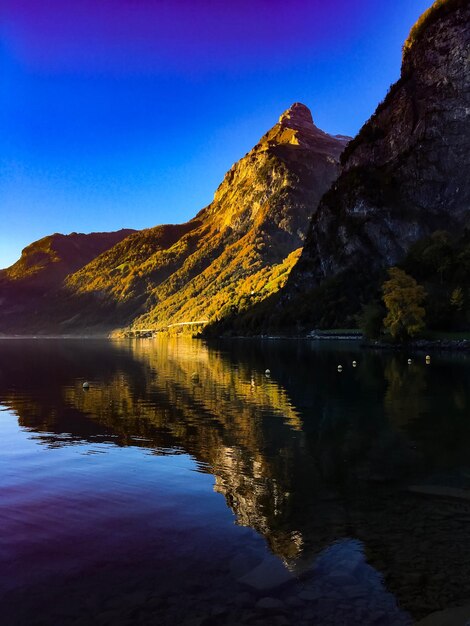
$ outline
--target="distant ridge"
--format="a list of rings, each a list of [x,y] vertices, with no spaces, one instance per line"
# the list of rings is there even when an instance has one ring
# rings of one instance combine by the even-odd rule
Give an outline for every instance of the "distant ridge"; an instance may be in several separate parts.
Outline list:
[[[66,276],[85,265],[95,257],[124,239],[135,231],[131,229],[124,229],[114,232],[100,232],[85,234],[76,232],[66,235],[57,233],[45,237],[27,246],[22,252],[20,259],[10,267],[0,271],[0,332],[8,332],[12,329],[20,331],[33,330],[38,322],[42,324],[42,311],[49,309],[48,300],[53,299],[60,288]]]

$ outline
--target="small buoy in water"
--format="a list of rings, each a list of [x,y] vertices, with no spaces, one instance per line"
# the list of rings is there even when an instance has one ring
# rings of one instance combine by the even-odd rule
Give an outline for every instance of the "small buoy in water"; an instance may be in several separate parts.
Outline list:
[[[337,368],[339,372],[341,372],[343,368],[342,369],[342,365],[338,365],[338,366]]]
[[[193,372],[191,375],[191,378],[193,382],[199,382],[199,374],[197,372]]]
[[[356,361],[353,361],[352,364],[353,367],[356,367],[357,363]]]
[[[412,359],[409,358],[407,362],[409,365],[412,363]]]
[[[271,373],[269,369],[267,369],[266,368],[265,373],[266,376],[270,376]]]
[[[430,355],[426,355],[425,360],[428,365],[431,361],[431,359]]]
[[[82,386],[84,390],[85,389],[89,389],[89,385],[90,386],[88,382],[85,381]]]

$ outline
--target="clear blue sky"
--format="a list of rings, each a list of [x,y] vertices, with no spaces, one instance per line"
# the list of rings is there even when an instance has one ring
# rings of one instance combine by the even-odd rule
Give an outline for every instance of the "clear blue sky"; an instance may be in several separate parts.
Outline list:
[[[16,261],[24,245],[52,232],[82,232],[147,227],[162,223],[185,221],[208,203],[227,169],[256,143],[291,103],[301,100],[311,108],[316,124],[328,132],[355,135],[399,75],[402,44],[415,20],[430,5],[430,0],[205,0],[69,0],[3,0],[0,10],[0,268]]]

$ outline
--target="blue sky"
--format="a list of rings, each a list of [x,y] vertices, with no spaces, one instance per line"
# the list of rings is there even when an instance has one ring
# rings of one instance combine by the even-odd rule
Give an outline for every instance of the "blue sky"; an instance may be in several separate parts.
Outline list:
[[[0,145],[0,268],[12,264],[27,243],[54,232],[84,232],[147,227],[162,223],[185,221],[208,203],[227,169],[250,149],[292,102],[301,101],[311,108],[315,123],[328,132],[355,135],[399,75],[402,44],[415,20],[429,5],[429,0],[321,0],[265,0],[229,2],[196,0],[173,3],[162,0],[62,1],[7,0],[0,10]]]

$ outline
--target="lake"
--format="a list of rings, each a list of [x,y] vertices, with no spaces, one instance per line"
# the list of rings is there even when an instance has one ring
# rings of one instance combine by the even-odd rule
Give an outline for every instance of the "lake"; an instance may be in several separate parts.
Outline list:
[[[211,343],[180,337],[145,340],[3,339],[0,344],[0,622],[10,625],[184,625],[191,626],[244,625],[409,625],[435,611],[469,601],[470,581],[470,355],[435,352],[427,365],[425,355],[363,350],[357,342],[298,340],[236,340]]]

